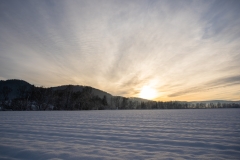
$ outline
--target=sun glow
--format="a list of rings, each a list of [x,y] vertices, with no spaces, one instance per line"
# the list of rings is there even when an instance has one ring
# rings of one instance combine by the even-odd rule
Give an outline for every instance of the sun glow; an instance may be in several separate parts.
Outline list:
[[[140,94],[140,98],[149,99],[153,99],[157,97],[157,91],[154,89],[148,86],[144,86],[141,90]]]

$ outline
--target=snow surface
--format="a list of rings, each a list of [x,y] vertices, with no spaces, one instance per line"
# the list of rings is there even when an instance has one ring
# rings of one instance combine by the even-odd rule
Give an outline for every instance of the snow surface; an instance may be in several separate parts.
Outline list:
[[[31,159],[49,159],[53,160],[68,159],[111,159],[115,160],[120,159],[197,159],[240,159],[240,109],[187,109],[183,110],[127,110],[123,111],[119,110],[111,111],[20,111],[0,112],[0,160]]]

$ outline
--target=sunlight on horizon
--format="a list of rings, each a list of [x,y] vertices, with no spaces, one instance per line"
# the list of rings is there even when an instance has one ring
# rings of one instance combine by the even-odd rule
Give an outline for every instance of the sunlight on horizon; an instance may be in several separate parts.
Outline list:
[[[157,91],[151,87],[149,86],[144,86],[141,90],[140,95],[139,93],[140,98],[152,100],[157,97]]]

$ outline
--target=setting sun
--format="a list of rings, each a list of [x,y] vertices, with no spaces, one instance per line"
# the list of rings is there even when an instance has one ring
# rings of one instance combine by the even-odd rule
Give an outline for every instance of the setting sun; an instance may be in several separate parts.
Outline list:
[[[154,89],[148,86],[144,86],[141,90],[140,95],[141,98],[148,99],[152,99],[156,98],[157,94],[157,91]]]

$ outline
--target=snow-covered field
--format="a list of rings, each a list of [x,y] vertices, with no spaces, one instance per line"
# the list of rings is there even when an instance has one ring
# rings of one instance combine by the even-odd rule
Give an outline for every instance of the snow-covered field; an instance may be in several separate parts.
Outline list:
[[[46,159],[108,159],[173,159],[240,159],[240,109],[188,109],[184,110],[127,110],[123,111],[119,110],[111,111],[31,111],[22,111],[0,112],[0,159],[27,159],[31,160]]]

